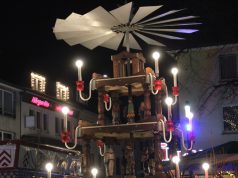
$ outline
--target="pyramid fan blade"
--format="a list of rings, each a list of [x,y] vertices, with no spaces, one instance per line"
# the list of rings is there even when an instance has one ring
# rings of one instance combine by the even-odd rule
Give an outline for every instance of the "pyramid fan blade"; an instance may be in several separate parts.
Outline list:
[[[98,38],[96,38],[82,43],[80,44],[90,49],[93,49],[97,47],[98,46],[99,46],[106,41],[111,39],[112,38],[116,35],[117,35],[116,33],[112,33]]]
[[[61,19],[57,18],[59,19],[56,19],[55,26],[58,25],[62,24],[62,22],[63,24],[65,20]]]
[[[162,34],[158,33],[150,32],[142,30],[138,30],[138,31],[149,34],[161,37],[175,40],[183,40],[184,38],[177,37],[169,35]]]
[[[133,32],[133,33],[147,43],[147,44],[159,46],[165,46],[165,45],[159,42],[145,36],[136,32]]]
[[[110,13],[100,6],[91,11],[81,17],[80,21],[84,23],[90,23],[92,27],[93,26],[98,27],[102,26],[110,28],[113,26],[118,25],[119,23]]]
[[[67,21],[76,22],[79,20],[81,20],[79,19],[83,16],[82,15],[75,13],[71,13],[66,19]]]
[[[161,24],[171,22],[185,20],[196,18],[198,17],[195,16],[187,16],[183,17],[175,18],[172,19],[160,21],[146,24],[143,25],[150,25]]]
[[[154,28],[143,28],[143,30],[154,31],[160,31],[169,32],[184,33],[189,33],[187,34],[193,33],[199,30],[195,29],[164,29],[156,28],[158,29]]]
[[[161,24],[157,25],[138,25],[140,28],[140,26],[143,27],[147,27],[148,26],[153,28],[162,27],[171,27],[169,26],[173,27],[178,26],[183,26],[196,25],[200,25],[203,23],[199,23],[193,22],[195,23],[182,23],[168,24],[163,24],[159,25]]]
[[[102,33],[96,33],[95,31],[93,32],[87,32],[83,33],[80,35],[73,37],[65,39],[64,39],[68,44],[73,45],[74,45],[88,41],[101,37],[106,36],[112,33],[113,34],[117,34],[111,31],[106,32]]]
[[[184,10],[185,9],[182,9],[178,10],[172,10],[162,14],[149,19],[141,22],[138,24],[143,24],[147,22],[151,22],[150,21],[158,19],[171,14]]]
[[[144,7],[140,7],[134,16],[130,23],[131,24],[133,24],[139,21],[153,12],[163,6],[146,6]]]
[[[129,21],[131,10],[132,6],[132,2],[128,3],[116,9],[110,11],[110,12],[119,22],[123,24],[127,24]]]
[[[135,39],[130,33],[129,35],[129,47],[133,49],[141,50],[141,48],[137,41]],[[127,47],[127,43],[126,38],[124,38],[123,45],[125,47]]]
[[[123,38],[124,34],[122,33],[118,33],[117,35],[109,40],[106,41],[100,45],[100,46],[108,48],[115,50],[117,50]]]
[[[55,32],[55,35],[60,39],[66,39],[75,37],[78,38],[82,37],[85,38],[89,37],[89,38],[93,36],[94,35],[98,36],[99,34],[94,31],[90,31],[86,30],[88,31],[75,31],[59,32]]]

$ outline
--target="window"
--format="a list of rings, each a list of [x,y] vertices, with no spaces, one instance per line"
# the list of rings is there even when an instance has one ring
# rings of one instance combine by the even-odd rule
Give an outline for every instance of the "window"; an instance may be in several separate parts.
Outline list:
[[[69,99],[69,87],[68,87],[64,85],[59,82],[56,82],[56,93],[57,99],[63,100],[66,101]]]
[[[31,85],[32,89],[40,92],[45,92],[45,90],[46,80],[44,76],[37,74],[32,72],[31,75]]]
[[[224,132],[238,132],[238,106],[233,106],[231,107],[223,107],[223,112],[224,128]]]
[[[60,133],[60,119],[57,117],[55,117],[55,133],[58,134]]]
[[[31,109],[29,111],[29,116],[35,116],[35,111]]]
[[[0,131],[0,141],[8,140],[12,140],[13,139],[15,134],[11,132]]]
[[[43,127],[44,131],[48,131],[48,124],[49,120],[48,119],[48,115],[44,113],[43,116]]]
[[[36,125],[37,129],[41,129],[41,113],[40,112],[36,112]]]
[[[6,116],[15,117],[15,104],[16,106],[15,99],[15,93],[13,92],[8,91],[0,89],[0,114],[1,114]]]
[[[219,56],[220,68],[220,79],[223,80],[229,80],[236,79],[237,77],[237,63],[236,54],[227,54],[225,55],[221,55]]]

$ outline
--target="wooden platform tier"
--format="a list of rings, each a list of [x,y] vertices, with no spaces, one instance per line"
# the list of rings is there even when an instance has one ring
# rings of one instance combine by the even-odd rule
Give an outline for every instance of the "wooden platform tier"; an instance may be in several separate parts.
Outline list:
[[[111,78],[107,78],[95,79],[95,88],[104,88],[105,91],[110,93],[111,92],[115,92],[120,93],[126,95],[128,92],[128,88],[129,84],[131,86],[133,95],[135,95],[142,94],[144,91],[144,87],[149,85],[149,81],[147,75],[145,74],[141,75],[137,75],[125,77]]]
[[[105,138],[124,139],[131,139],[129,138],[140,139],[151,138],[154,136],[154,132],[158,132],[158,130],[161,131],[161,125],[159,125],[159,130],[158,127],[158,122],[156,121],[149,121],[147,122],[131,123],[115,125],[104,125],[102,126],[96,125],[81,127],[81,132],[82,136],[85,136],[91,138],[100,139]]]

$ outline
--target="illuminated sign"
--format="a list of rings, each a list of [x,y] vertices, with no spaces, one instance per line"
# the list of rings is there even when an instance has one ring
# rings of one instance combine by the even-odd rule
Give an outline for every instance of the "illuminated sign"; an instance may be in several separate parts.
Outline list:
[[[55,109],[57,111],[62,112],[62,107],[64,106],[56,106]],[[75,111],[69,110],[68,115],[73,116],[74,112]]]
[[[55,103],[50,103],[46,100],[39,99],[38,97],[34,96],[32,96],[31,101],[31,103],[35,104],[35,105],[47,108],[53,110],[57,111],[62,113],[62,107],[64,106],[58,105]],[[69,110],[68,114],[69,116],[73,116],[74,115],[74,111],[73,110]]]
[[[38,106],[42,106],[47,108],[50,107],[50,103],[48,101],[44,100],[45,101],[38,99],[40,98],[36,97],[33,96],[31,100],[32,103],[37,105]]]

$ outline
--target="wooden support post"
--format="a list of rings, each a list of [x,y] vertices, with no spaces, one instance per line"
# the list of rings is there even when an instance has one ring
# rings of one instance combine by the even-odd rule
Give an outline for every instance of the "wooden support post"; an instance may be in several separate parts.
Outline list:
[[[98,89],[98,117],[97,124],[100,125],[104,125],[104,106],[103,95],[103,91],[100,89]]]
[[[91,176],[90,169],[90,141],[89,139],[85,139],[83,142],[82,148],[83,156],[83,161],[82,166],[83,174],[85,178],[89,178]]]
[[[163,173],[162,170],[163,172],[162,161],[162,155],[163,153],[161,147],[161,137],[160,133],[156,134],[155,134],[154,138],[154,142],[155,158],[155,175],[159,177],[163,177]],[[155,97],[155,107],[157,119],[158,119],[158,117],[162,115],[162,94],[160,91]]]
[[[144,111],[144,119],[147,120],[145,119],[150,119],[151,117],[151,104],[150,95],[150,91],[149,91],[147,86],[145,87],[143,88],[145,88],[144,95],[145,110]]]
[[[112,124],[115,125],[119,124],[120,122],[120,111],[119,98],[119,94],[117,93],[113,93],[111,97],[112,97],[112,104],[113,102],[112,107]]]

